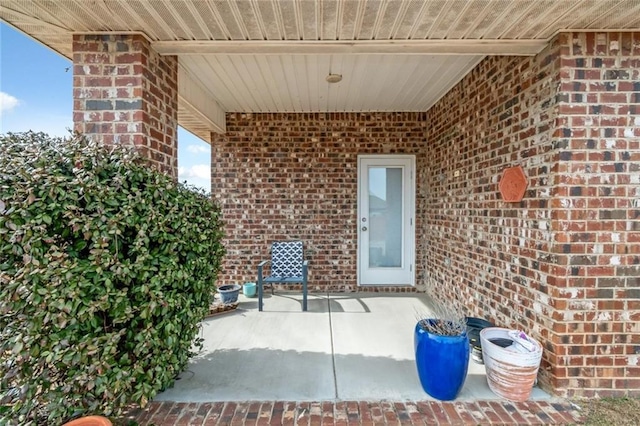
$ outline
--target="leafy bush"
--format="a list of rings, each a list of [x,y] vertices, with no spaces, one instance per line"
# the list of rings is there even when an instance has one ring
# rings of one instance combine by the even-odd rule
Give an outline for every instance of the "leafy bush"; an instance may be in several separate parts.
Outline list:
[[[0,134],[0,423],[59,423],[84,413],[115,415],[131,402],[143,406],[160,391],[171,385],[192,355],[200,322],[206,313],[224,252],[219,208],[202,192],[178,183],[149,167],[134,151],[119,147],[106,148],[79,136],[53,140],[42,133]]]

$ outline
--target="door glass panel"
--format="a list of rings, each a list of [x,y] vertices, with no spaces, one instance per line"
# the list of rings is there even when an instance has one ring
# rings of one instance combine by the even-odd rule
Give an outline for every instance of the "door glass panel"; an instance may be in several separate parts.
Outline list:
[[[398,167],[370,167],[368,172],[369,222],[369,267],[383,268],[390,267],[402,267],[403,211],[403,176],[403,169]]]

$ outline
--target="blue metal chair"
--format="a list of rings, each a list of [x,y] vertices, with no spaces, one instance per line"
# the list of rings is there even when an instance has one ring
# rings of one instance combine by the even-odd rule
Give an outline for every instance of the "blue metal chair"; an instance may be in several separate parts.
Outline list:
[[[303,251],[303,245],[302,241],[292,241],[288,242],[273,242],[271,249],[271,260],[262,261],[258,266],[258,303],[259,311],[263,311],[263,284],[271,284],[271,291],[273,295],[273,284],[278,283],[292,284],[293,283],[302,283],[303,287],[303,301],[302,310],[307,312],[307,289],[308,261],[304,260]],[[263,278],[263,267],[269,262],[271,263],[270,276]]]

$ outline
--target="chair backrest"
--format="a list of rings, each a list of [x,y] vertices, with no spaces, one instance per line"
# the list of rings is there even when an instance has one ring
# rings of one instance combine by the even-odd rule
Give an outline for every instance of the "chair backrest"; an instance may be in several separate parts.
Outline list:
[[[302,241],[292,241],[288,242],[273,242],[271,250],[272,259],[271,264],[271,275],[277,277],[289,277],[302,278],[303,252],[303,245]]]

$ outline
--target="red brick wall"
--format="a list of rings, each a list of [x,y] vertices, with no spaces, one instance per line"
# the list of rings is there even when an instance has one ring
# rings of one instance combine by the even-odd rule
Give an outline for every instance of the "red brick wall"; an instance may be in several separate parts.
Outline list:
[[[571,34],[558,36],[545,51],[533,58],[496,57],[486,59],[427,113],[427,164],[424,200],[427,288],[447,299],[456,299],[476,315],[489,318],[499,325],[524,329],[542,342],[545,347],[540,377],[542,385],[564,395],[602,395],[639,394],[640,384],[640,298],[639,273],[640,159],[638,105],[640,101],[639,73],[639,34]],[[497,185],[504,168],[521,164],[530,183],[523,202],[503,203]]]
[[[560,158],[556,176],[555,207],[557,214],[554,226],[556,244],[554,248],[559,260],[555,318],[559,321],[557,328],[557,386],[586,395],[640,395],[640,33],[582,34],[564,34],[559,38],[562,48],[561,85],[559,89],[559,115],[556,132]]]
[[[357,154],[417,154],[417,169],[424,168],[424,156],[419,154],[424,148],[424,114],[411,113],[257,114],[227,113],[227,134],[212,134],[212,194],[222,207],[225,222],[227,254],[219,284],[256,281],[258,259],[269,259],[269,244],[275,240],[301,239],[305,242],[306,256],[310,261],[309,285],[312,290],[356,291],[357,209]],[[374,291],[411,291],[405,287],[368,287]],[[418,262],[417,276],[420,277],[422,262]],[[418,247],[418,257],[422,255]]]
[[[160,56],[150,48],[149,42],[140,35],[74,35],[73,44],[74,80],[74,129],[109,144],[116,143],[136,145],[155,167],[177,178],[177,58],[172,56]]]

